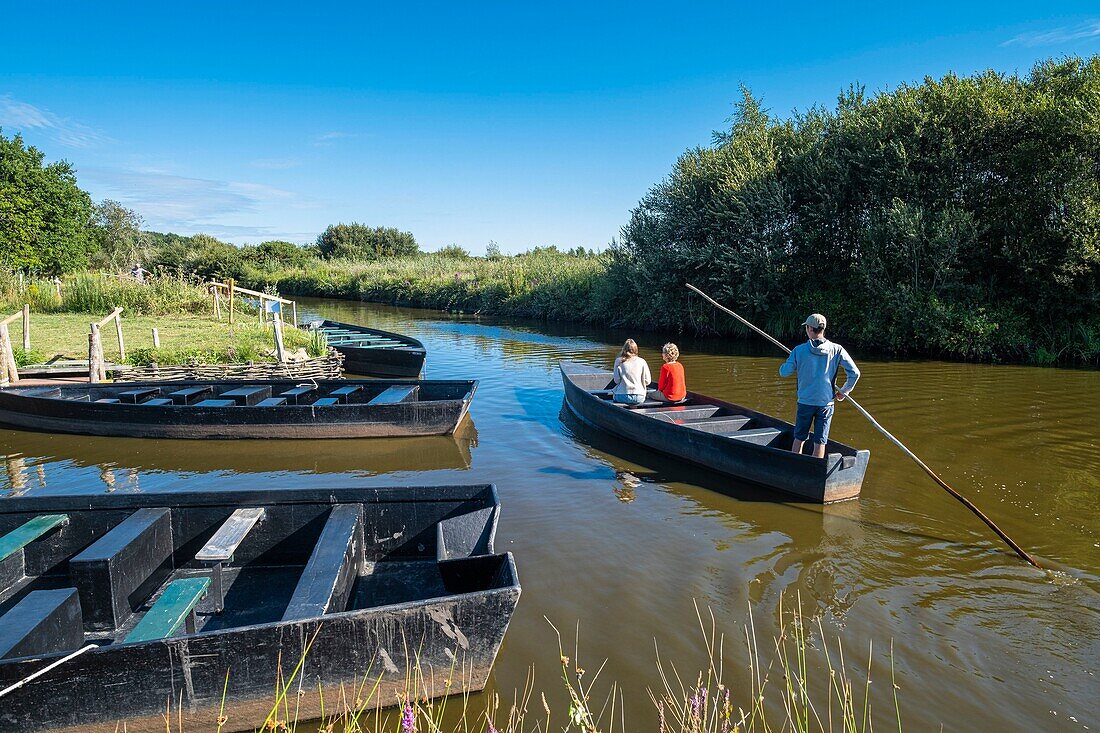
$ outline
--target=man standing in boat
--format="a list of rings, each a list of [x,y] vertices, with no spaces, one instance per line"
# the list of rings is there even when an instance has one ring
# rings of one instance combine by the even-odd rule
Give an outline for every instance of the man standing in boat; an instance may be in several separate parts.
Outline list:
[[[860,371],[846,350],[825,338],[826,318],[820,314],[811,314],[803,323],[808,340],[792,349],[788,359],[779,368],[779,375],[785,378],[797,373],[797,408],[792,451],[801,454],[812,424],[814,432],[813,456],[824,458],[834,407],[834,400],[841,401],[853,390],[860,376]],[[847,378],[843,386],[837,391],[835,384],[837,373],[842,366]]]

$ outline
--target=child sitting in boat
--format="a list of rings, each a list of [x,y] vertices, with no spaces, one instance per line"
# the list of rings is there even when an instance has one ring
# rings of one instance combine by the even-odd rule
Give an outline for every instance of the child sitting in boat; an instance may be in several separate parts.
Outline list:
[[[658,381],[658,389],[649,392],[649,399],[669,403],[679,402],[687,396],[685,373],[682,364],[678,363],[679,349],[675,344],[670,342],[665,344],[662,349],[662,356],[664,363],[661,368]]]
[[[651,381],[651,375],[648,365],[644,359],[638,355],[638,347],[634,339],[626,339],[621,354],[616,358],[613,373],[613,380],[615,385],[613,391],[613,400],[618,403],[629,404],[640,404],[646,400],[648,386]]]

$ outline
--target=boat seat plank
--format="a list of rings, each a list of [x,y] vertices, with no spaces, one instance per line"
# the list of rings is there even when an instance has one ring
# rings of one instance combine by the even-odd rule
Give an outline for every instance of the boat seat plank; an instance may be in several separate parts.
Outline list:
[[[782,431],[775,428],[760,428],[756,429],[742,430],[728,435],[729,438],[766,446],[770,444]]]
[[[172,400],[167,398],[157,398],[153,399],[147,400],[140,404],[150,406],[165,406],[174,404]]]
[[[330,392],[329,396],[338,398],[341,402],[345,403],[348,402],[348,398],[352,395],[362,391],[362,385],[352,385],[348,386],[344,386]]]
[[[234,554],[247,535],[265,515],[265,509],[261,507],[236,509],[220,527],[195,556],[200,562],[231,562]]]
[[[281,397],[285,397],[290,402],[294,404],[299,404],[300,399],[309,395],[316,391],[316,387],[307,385],[305,386],[297,386],[279,393]]]
[[[77,588],[50,589],[30,592],[0,618],[0,659],[9,659],[27,656],[36,656],[74,650],[83,643],[84,635],[81,619],[81,608]]]
[[[68,524],[69,518],[67,514],[51,514],[37,516],[0,538],[0,561],[21,550],[27,545],[45,535],[54,529]]]
[[[119,404],[120,400],[116,398],[103,398],[95,400],[95,403],[102,404]]]
[[[231,399],[206,399],[198,402],[194,403],[193,407],[229,407],[236,406],[237,403]]]
[[[109,630],[119,628],[134,611],[141,606],[150,591],[162,582],[172,570],[173,537],[170,508],[144,508],[136,511],[69,561],[69,573],[80,594],[85,627],[90,630]]]
[[[320,616],[344,611],[364,559],[363,531],[362,526],[363,506],[358,504],[342,504],[332,509],[282,618],[284,622]]]
[[[146,399],[160,394],[161,389],[158,387],[147,387],[143,388],[137,388],[120,392],[117,396],[119,401],[126,404],[137,404],[142,402]]]
[[[274,407],[283,405],[287,403],[287,398],[283,397],[270,397],[259,402],[256,406],[259,407]]]
[[[339,398],[325,397],[316,400],[313,404],[315,406],[331,406],[335,405],[339,403]]]
[[[384,390],[369,401],[368,404],[373,405],[377,405],[396,404],[409,401],[414,401],[419,389],[418,385],[394,385]]]
[[[682,424],[686,427],[703,432],[725,435],[732,434],[741,430],[753,419],[749,417],[739,415],[708,418],[696,420],[685,420]]]
[[[254,385],[241,387],[225,391],[218,395],[218,399],[231,399],[241,406],[254,406],[259,402],[271,396],[271,387],[267,385]]]
[[[171,392],[168,397],[172,399],[175,404],[186,405],[191,404],[206,395],[212,393],[212,388],[209,386],[197,386],[193,387],[189,387]]]
[[[125,643],[137,643],[168,638],[186,623],[186,633],[195,633],[195,617],[194,610],[199,601],[207,594],[211,580],[205,577],[193,577],[175,580],[168,585],[152,607],[126,637]]]

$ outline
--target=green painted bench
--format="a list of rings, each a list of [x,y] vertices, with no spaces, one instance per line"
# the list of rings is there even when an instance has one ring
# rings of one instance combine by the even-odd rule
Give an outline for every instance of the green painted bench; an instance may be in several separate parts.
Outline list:
[[[0,538],[0,561],[6,560],[11,555],[21,550],[27,545],[56,528],[68,523],[68,515],[62,514],[50,514],[37,516]]]
[[[206,595],[211,582],[210,577],[194,577],[175,580],[168,585],[160,597],[125,639],[125,643],[137,643],[167,638],[177,631],[181,625],[186,625],[185,633],[195,633],[195,607]]]

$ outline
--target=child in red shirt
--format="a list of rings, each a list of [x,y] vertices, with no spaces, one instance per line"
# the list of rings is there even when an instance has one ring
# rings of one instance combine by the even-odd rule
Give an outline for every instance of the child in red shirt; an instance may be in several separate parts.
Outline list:
[[[673,343],[666,343],[662,349],[662,356],[664,363],[661,368],[658,381],[658,390],[650,392],[649,399],[665,402],[679,402],[687,396],[685,373],[682,365],[677,360],[679,356],[678,347]]]

